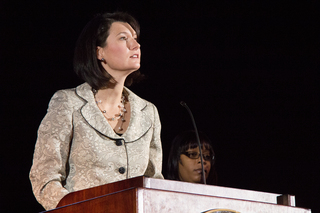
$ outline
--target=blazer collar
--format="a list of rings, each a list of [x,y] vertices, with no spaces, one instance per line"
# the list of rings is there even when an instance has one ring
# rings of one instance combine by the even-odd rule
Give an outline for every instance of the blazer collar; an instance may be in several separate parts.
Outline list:
[[[76,89],[76,94],[80,97],[85,100],[85,103],[80,110],[83,117],[88,123],[90,126],[102,134],[112,139],[118,139],[123,138],[127,142],[134,142],[140,138],[150,129],[152,125],[151,118],[146,114],[144,110],[147,106],[147,102],[136,95],[131,91],[125,87],[125,89],[129,94],[128,98],[130,103],[131,111],[131,116],[129,125],[127,131],[121,136],[117,135],[107,121],[96,104],[95,101],[91,86],[87,83],[79,85]]]

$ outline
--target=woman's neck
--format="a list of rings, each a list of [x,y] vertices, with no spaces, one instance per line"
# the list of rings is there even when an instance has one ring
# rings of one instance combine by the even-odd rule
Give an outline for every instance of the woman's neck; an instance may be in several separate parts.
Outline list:
[[[111,105],[118,105],[121,99],[124,87],[124,84],[118,82],[114,84],[109,84],[107,88],[99,89],[95,95],[98,99],[103,101],[104,104]]]

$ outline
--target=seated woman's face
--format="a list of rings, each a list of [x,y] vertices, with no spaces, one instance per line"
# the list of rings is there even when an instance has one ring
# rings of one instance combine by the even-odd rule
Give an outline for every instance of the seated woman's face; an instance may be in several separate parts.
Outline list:
[[[190,148],[184,153],[180,155],[179,170],[179,177],[181,181],[196,183],[198,183],[202,182],[202,172],[201,161],[198,147],[191,149]],[[202,149],[202,153],[204,157],[204,159],[203,163],[204,163],[205,177],[207,180],[210,170],[211,166],[211,162],[212,156],[210,155],[210,151],[206,149]]]

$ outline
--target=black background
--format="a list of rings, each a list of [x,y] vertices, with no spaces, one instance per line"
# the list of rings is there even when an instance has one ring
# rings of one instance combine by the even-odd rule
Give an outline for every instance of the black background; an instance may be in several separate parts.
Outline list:
[[[284,194],[292,194],[296,196],[297,207],[311,208],[313,212],[320,212],[319,197],[320,188],[319,129],[319,35],[317,31],[319,27],[318,16],[319,11],[317,1],[191,1],[103,1],[12,1],[0,1],[1,29],[0,73],[1,81],[1,169],[0,212],[38,212],[43,210],[33,196],[28,176],[31,165],[37,129],[46,111],[49,100],[56,90],[74,87],[82,83],[72,71],[72,59],[75,42],[85,24],[98,12],[127,11],[139,20],[141,27],[141,42],[142,55],[141,70],[147,77],[146,81],[133,85],[130,89],[140,96],[154,103],[158,108],[162,124],[162,137],[164,156],[164,174],[170,142],[177,133],[193,127],[187,111],[178,104],[181,100],[185,101],[192,110],[199,130],[206,132],[214,143],[219,181],[219,185],[236,188]]]

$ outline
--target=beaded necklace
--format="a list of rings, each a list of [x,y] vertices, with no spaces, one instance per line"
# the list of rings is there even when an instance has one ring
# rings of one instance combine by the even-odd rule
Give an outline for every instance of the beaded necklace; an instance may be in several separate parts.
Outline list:
[[[118,106],[119,110],[119,113],[115,114],[113,117],[108,115],[106,110],[105,109],[101,109],[102,101],[103,100],[97,100],[95,94],[98,92],[95,90],[93,90],[94,95],[95,99],[95,101],[98,107],[103,114],[105,118],[109,121],[113,121],[121,119],[121,121],[120,125],[118,129],[118,131],[122,131],[123,129],[123,124],[125,121],[125,114],[127,111],[125,107],[125,97],[126,96],[122,95],[120,103]]]

